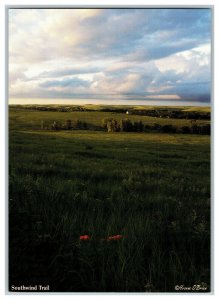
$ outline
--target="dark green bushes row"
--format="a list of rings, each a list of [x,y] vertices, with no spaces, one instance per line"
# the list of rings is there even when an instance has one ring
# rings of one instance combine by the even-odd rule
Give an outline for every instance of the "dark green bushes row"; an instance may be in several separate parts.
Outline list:
[[[61,130],[70,130],[77,129],[84,130],[88,129],[88,125],[87,122],[78,120],[74,121],[68,120],[67,119],[65,123],[61,123],[60,121],[54,121],[52,124],[46,125],[43,120],[41,123],[41,129]]]
[[[182,111],[179,109],[175,110],[171,109],[151,109],[149,110],[131,110],[130,109],[129,114],[135,115],[139,115],[155,117],[162,118],[181,119],[188,119],[193,120],[191,119],[201,120],[203,119],[210,120],[211,115],[210,112],[206,112],[188,111]]]
[[[145,125],[145,131],[155,131],[163,133],[174,133],[193,134],[199,134],[210,135],[211,127],[210,129],[210,124],[202,125],[183,126],[179,126],[167,125],[163,125],[155,124],[151,126],[149,125]]]
[[[155,123],[156,124],[150,125],[145,125],[140,121],[131,122],[131,120],[127,119],[123,119],[119,122],[116,120],[111,118],[109,119],[104,119],[102,122],[102,127],[108,131],[109,132],[117,132],[121,131],[126,132],[151,132],[172,133],[182,133],[203,134],[210,135],[210,124],[199,125],[198,126],[194,120],[191,125],[192,126],[176,126],[169,124],[163,125]]]
[[[108,132],[148,132],[171,133],[194,134],[210,135],[211,129],[210,124],[204,124],[202,125],[198,124],[194,121],[192,121],[190,126],[176,126],[169,124],[162,125],[155,123],[152,125],[145,124],[141,121],[136,121],[132,122],[131,120],[127,119],[123,119],[119,121],[112,118],[102,119],[102,125],[94,129],[101,130],[105,130]],[[84,121],[77,120],[73,121],[67,119],[64,124],[59,121],[55,121],[49,125],[44,124],[44,121],[41,122],[41,129],[58,130],[85,130],[89,129],[93,130],[94,128],[93,126]]]

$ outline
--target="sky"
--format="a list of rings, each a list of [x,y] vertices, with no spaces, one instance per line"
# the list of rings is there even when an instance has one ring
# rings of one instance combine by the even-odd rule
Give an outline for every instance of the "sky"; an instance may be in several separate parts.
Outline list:
[[[32,9],[9,9],[9,26],[8,30],[9,38],[9,98],[91,98],[107,99],[110,95],[123,97],[127,97],[127,102],[131,99],[146,99],[173,100],[177,103],[184,100],[209,102],[211,95],[211,10],[207,8],[203,9],[117,9]]]

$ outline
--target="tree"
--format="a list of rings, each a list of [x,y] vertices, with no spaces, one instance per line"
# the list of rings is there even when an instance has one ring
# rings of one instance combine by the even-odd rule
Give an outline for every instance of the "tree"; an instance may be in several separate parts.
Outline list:
[[[127,132],[131,132],[133,130],[133,126],[132,122],[128,119],[122,119],[121,122],[121,130]]]
[[[76,123],[76,129],[83,129],[83,122],[79,120],[77,120]]]
[[[206,125],[199,126],[199,133],[201,134],[210,135],[211,133],[211,128],[210,124],[206,124]]]
[[[51,127],[52,130],[60,130],[61,128],[61,123],[57,121],[54,121]]]
[[[187,134],[185,133],[190,133],[191,131],[189,126],[183,126],[181,127],[182,133]]]
[[[175,133],[176,131],[176,127],[170,124],[165,124],[167,125],[163,125],[161,128],[161,132],[168,133]]]
[[[72,129],[72,124],[71,120],[67,120],[66,123],[66,129],[68,130]]]
[[[112,121],[112,118],[106,118],[102,119],[102,123],[101,121],[102,124],[101,124],[104,129],[107,129],[107,123],[110,121]]]
[[[120,131],[120,127],[118,121],[114,119],[113,119],[107,122],[107,131],[109,132],[113,132]]]
[[[195,124],[191,126],[191,133],[198,134],[199,132],[199,126]]]

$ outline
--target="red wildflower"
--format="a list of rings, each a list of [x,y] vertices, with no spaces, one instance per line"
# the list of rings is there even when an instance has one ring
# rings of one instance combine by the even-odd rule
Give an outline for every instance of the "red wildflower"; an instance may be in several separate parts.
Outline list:
[[[89,240],[90,239],[89,235],[82,235],[81,237],[80,235],[80,240]]]
[[[122,237],[122,235],[117,235],[113,236],[109,236],[107,239],[108,241],[113,240],[120,240]]]

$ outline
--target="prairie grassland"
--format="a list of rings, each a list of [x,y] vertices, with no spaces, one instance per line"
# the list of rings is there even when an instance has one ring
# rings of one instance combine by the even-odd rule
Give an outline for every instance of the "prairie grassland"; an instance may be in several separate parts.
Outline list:
[[[140,120],[146,125],[153,125],[154,123],[158,123],[161,125],[169,124],[167,125],[187,126],[191,126],[191,120],[183,119],[174,119],[158,118],[149,116],[129,115],[128,116],[123,113],[105,112],[92,111],[88,111],[76,112],[78,111],[70,112],[57,112],[37,111],[13,110],[10,110],[10,129],[16,128],[17,130],[18,128],[25,130],[30,130],[32,129],[39,130],[41,121],[43,120],[45,124],[52,124],[53,121],[57,121],[64,122],[69,119],[72,120],[79,120],[87,123],[90,128],[94,129],[98,129],[101,127],[101,123],[103,119],[110,118],[116,119],[118,121],[127,118],[134,122]],[[197,120],[197,124],[209,124],[209,120]]]
[[[53,131],[40,131],[40,119],[51,121],[74,118],[95,124],[104,117],[108,117],[109,113],[90,112],[67,113],[20,111],[11,111],[10,116],[9,147],[9,278],[9,285],[21,285],[50,284],[50,291],[81,292],[175,292],[175,285],[192,286],[196,284],[207,284],[207,291],[210,292],[210,136],[179,134],[125,133],[109,133],[91,130]],[[123,236],[120,240],[107,242],[106,238],[118,234]],[[82,235],[89,235],[91,239],[83,241],[78,238]],[[177,122],[187,122],[187,120],[177,120]],[[144,117],[146,122],[150,117]]]

